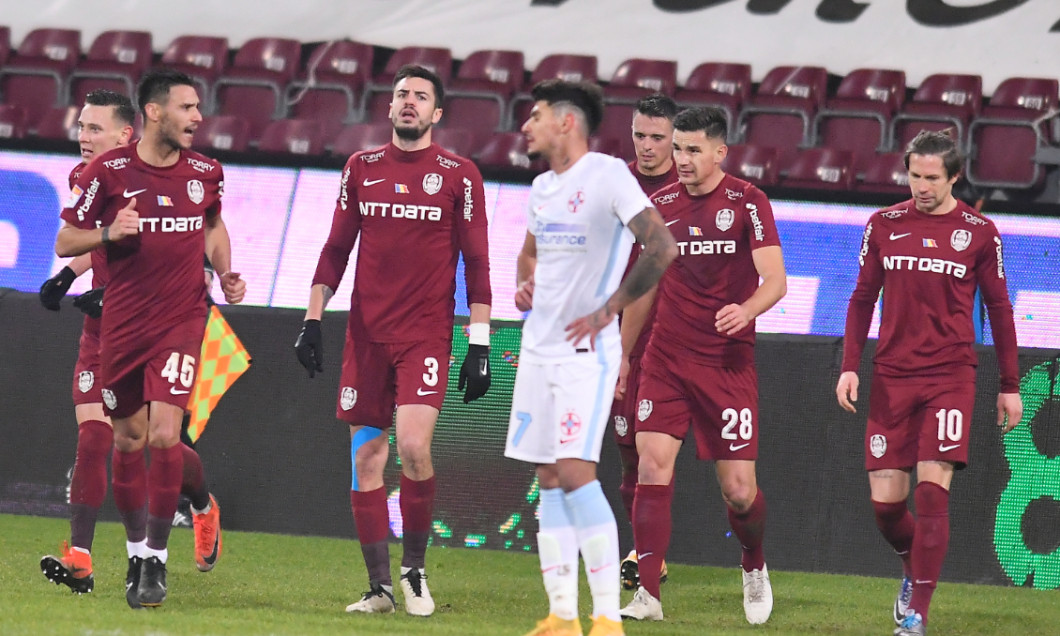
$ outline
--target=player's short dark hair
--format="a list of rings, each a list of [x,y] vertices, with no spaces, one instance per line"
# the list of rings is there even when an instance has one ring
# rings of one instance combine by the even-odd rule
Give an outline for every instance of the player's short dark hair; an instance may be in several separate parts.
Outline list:
[[[674,117],[673,122],[675,130],[686,132],[703,131],[708,139],[719,139],[724,143],[727,137],[727,121],[725,113],[722,109],[714,106],[698,106],[683,110]]]
[[[661,93],[653,93],[642,98],[637,102],[635,112],[651,118],[664,118],[672,122],[678,111],[677,103],[671,98]]]
[[[170,89],[174,86],[188,86],[195,87],[194,80],[188,75],[182,72],[167,68],[151,69],[142,77],[137,90],[137,104],[141,112],[146,115],[145,106],[149,103],[165,104],[168,100]]]
[[[401,67],[394,76],[393,84],[394,88],[401,80],[412,77],[428,80],[433,86],[435,94],[435,108],[441,108],[444,101],[444,87],[441,79],[439,75],[433,71],[423,66],[413,64],[409,64]]]
[[[602,121],[603,115],[603,91],[597,84],[583,81],[575,82],[565,81],[558,79],[548,79],[538,83],[531,89],[531,94],[534,101],[543,101],[551,106],[563,103],[569,104],[583,114],[586,122],[588,135],[594,134]]]
[[[122,123],[132,126],[134,123],[136,113],[130,98],[126,95],[105,89],[96,89],[87,93],[84,100],[85,105],[90,105],[104,107],[114,107],[114,116]]]
[[[959,150],[956,142],[947,131],[935,131],[921,130],[907,145],[904,156],[904,163],[907,170],[910,164],[910,158],[911,154],[928,155],[936,155],[941,158],[948,179],[961,172],[964,159]]]

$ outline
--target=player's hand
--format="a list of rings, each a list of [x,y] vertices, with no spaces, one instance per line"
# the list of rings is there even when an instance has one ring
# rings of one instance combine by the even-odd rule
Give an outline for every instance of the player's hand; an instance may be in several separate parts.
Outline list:
[[[469,344],[468,351],[459,372],[458,390],[464,390],[463,402],[466,404],[485,395],[489,388],[491,383],[490,367],[488,358],[489,346]]]
[[[595,351],[595,336],[615,319],[616,313],[609,310],[606,305],[592,313],[577,319],[566,326],[566,340],[576,346],[587,336],[591,350]]]
[[[68,266],[64,266],[55,276],[45,281],[40,288],[39,293],[40,302],[47,309],[53,311],[60,311],[60,300],[65,296],[77,276],[75,272]]]
[[[309,377],[313,378],[316,372],[323,372],[323,354],[322,337],[320,329],[320,320],[309,319],[304,321],[302,329],[295,343],[296,353],[298,360],[309,373]]]
[[[623,357],[620,366],[620,371],[614,394],[614,398],[619,400],[623,399],[627,390],[628,382],[628,378],[630,371],[630,365],[628,357]]]
[[[86,292],[75,298],[73,305],[88,316],[97,319],[101,317],[103,310],[104,287],[99,287]]]
[[[532,303],[534,288],[534,279],[532,275],[528,280],[522,283],[517,289],[514,300],[516,308],[522,311],[529,311],[532,307]]]
[[[839,378],[836,390],[836,393],[839,405],[845,410],[852,413],[856,413],[856,408],[853,403],[857,401],[858,397],[857,391],[859,384],[859,379],[856,373],[852,371],[842,372]]]
[[[1020,393],[999,393],[997,403],[998,416],[997,421],[997,425],[1002,428],[1003,433],[1007,433],[1013,429],[1022,419],[1023,407]]]
[[[114,220],[108,230],[108,240],[112,242],[120,240],[129,236],[134,236],[139,234],[139,215],[135,208],[136,204],[136,198],[134,197],[129,199],[128,203],[125,207],[118,211]]]
[[[726,335],[733,335],[748,326],[755,317],[745,308],[739,304],[729,304],[719,310],[716,314],[716,319],[715,326],[719,333]]]
[[[245,293],[246,286],[245,281],[241,279],[239,273],[230,271],[220,276],[221,288],[224,294],[226,301],[230,304],[238,304],[243,300]]]

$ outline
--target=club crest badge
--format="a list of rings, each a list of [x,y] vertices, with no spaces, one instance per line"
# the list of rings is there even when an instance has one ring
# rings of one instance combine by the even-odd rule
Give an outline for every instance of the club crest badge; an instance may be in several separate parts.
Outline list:
[[[650,416],[653,410],[653,404],[651,400],[643,399],[639,402],[637,414],[638,420],[642,422],[647,420]]]
[[[716,217],[716,225],[717,229],[724,232],[731,228],[733,226],[735,214],[733,210],[725,208],[718,211]]]
[[[198,204],[203,203],[205,196],[205,191],[202,181],[193,179],[188,181],[187,186],[187,191],[189,198],[193,203]]]
[[[94,375],[92,371],[86,371],[81,372],[78,376],[78,389],[83,393],[87,393],[92,387],[94,383]]]
[[[625,417],[616,415],[614,418],[614,422],[615,430],[616,434],[621,437],[625,437],[628,432],[628,425],[627,421]]]
[[[887,445],[887,441],[885,436],[880,434],[873,434],[870,439],[870,451],[873,457],[880,458],[886,453]]]
[[[422,186],[425,193],[429,195],[433,195],[439,192],[442,187],[442,176],[436,173],[427,173],[423,179]]]
[[[351,410],[356,403],[357,399],[357,391],[351,387],[342,387],[340,399],[340,407],[345,411]]]
[[[968,248],[971,243],[972,236],[970,231],[963,229],[958,229],[953,232],[950,243],[952,248],[958,252],[963,251]]]
[[[104,403],[108,409],[112,410],[116,409],[117,404],[115,395],[111,390],[107,389],[103,389],[101,392]]]

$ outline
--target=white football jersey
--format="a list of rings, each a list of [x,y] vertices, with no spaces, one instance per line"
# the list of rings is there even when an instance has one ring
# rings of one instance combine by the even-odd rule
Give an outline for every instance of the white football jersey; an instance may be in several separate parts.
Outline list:
[[[632,218],[651,205],[624,161],[591,151],[560,175],[551,170],[535,178],[529,199],[528,230],[536,239],[537,258],[532,310],[524,325],[522,336],[522,357],[539,361],[576,354],[576,349],[589,349],[590,343],[584,339],[575,346],[566,340],[565,327],[573,321],[598,309],[617,290],[628,260],[634,237],[626,227]],[[599,334],[595,348],[606,351],[621,344],[617,319]]]

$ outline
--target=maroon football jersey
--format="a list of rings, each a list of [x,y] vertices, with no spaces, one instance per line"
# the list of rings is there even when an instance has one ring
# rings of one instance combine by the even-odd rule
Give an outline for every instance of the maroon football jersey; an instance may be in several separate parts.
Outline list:
[[[83,230],[113,223],[117,212],[135,197],[140,221],[140,234],[106,244],[107,263],[104,269],[108,277],[102,326],[104,345],[134,348],[151,344],[175,325],[188,319],[205,316],[206,307],[202,268],[202,256],[205,250],[204,219],[220,215],[223,174],[219,163],[198,153],[184,150],[174,165],[163,167],[149,166],[138,157],[135,143],[109,151],[87,165],[73,186],[81,191],[75,201],[73,195],[61,215],[64,220]]]
[[[463,253],[468,303],[491,304],[486,217],[482,176],[474,164],[435,145],[409,153],[389,144],[376,150],[353,154],[345,165],[330,233],[321,253],[313,282],[337,290],[356,240],[360,237],[349,323],[361,325],[373,342],[407,342],[440,335],[451,337],[455,308],[456,272],[459,254]]]
[[[91,252],[92,288],[98,288],[104,286],[107,280],[106,273],[106,249],[102,246]],[[68,179],[71,190],[71,199],[80,198],[81,192],[75,189],[75,184],[77,180],[86,167],[86,164],[82,162],[73,168]],[[96,320],[91,318],[86,316],[86,320]],[[97,228],[103,224],[97,222]]]
[[[752,250],[780,244],[770,203],[764,193],[750,183],[727,174],[710,194],[693,196],[680,184],[674,184],[656,193],[652,200],[677,242],[678,255],[660,280],[657,296],[657,313],[651,345],[675,356],[690,355],[705,365],[734,367],[750,365],[754,362],[755,321],[733,336],[722,334],[715,327],[715,313],[726,305],[745,302],[758,288],[760,278],[752,258]]]
[[[901,381],[920,382],[930,378],[974,382],[977,359],[973,346],[975,338],[973,316],[975,292],[978,286],[987,307],[997,350],[1003,392],[1018,391],[1017,345],[1012,308],[1005,279],[1001,239],[993,223],[963,202],[946,215],[928,215],[917,210],[912,199],[876,212],[867,223],[859,256],[860,268],[857,284],[850,300],[845,329],[843,371],[857,371],[875,304],[883,287],[883,302],[879,338],[874,360],[876,373]]]

